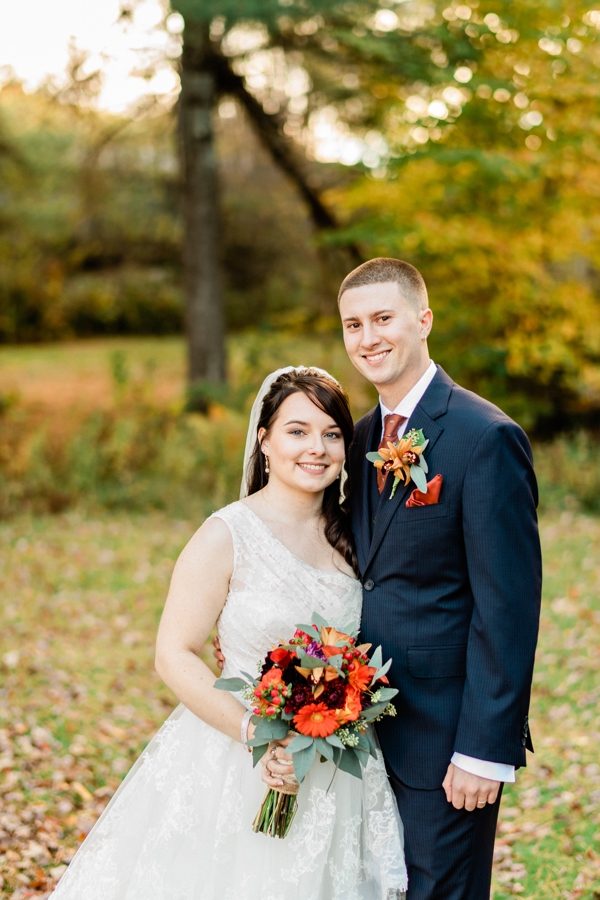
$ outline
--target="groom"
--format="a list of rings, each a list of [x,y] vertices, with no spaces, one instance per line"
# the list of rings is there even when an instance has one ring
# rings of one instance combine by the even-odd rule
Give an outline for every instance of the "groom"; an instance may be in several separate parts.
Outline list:
[[[362,637],[393,658],[389,682],[398,689],[396,718],[385,719],[377,729],[404,826],[409,880],[408,900],[489,900],[494,838],[503,781],[515,781],[515,768],[525,765],[526,748],[532,750],[528,724],[528,710],[540,604],[541,564],[536,515],[537,491],[529,443],[522,429],[492,404],[458,386],[429,357],[427,343],[433,320],[423,279],[414,267],[400,260],[380,258],[364,263],[344,278],[338,297],[346,348],[353,365],[377,388],[380,404],[358,422],[349,457],[349,488],[353,525],[363,584]],[[427,494],[400,483],[392,499],[393,474],[379,473],[365,455],[398,440],[411,429],[421,429],[429,442],[424,454],[429,469]]]

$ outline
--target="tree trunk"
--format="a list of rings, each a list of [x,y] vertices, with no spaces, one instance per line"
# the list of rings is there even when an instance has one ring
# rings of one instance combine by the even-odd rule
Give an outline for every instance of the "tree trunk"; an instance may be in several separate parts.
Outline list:
[[[203,382],[222,383],[225,379],[225,335],[220,250],[220,224],[217,161],[215,152],[212,117],[216,99],[216,88],[211,59],[212,55],[207,25],[186,22],[182,59],[180,111],[180,135],[183,164],[183,202],[184,224],[183,254],[188,350],[188,375],[191,392]]]

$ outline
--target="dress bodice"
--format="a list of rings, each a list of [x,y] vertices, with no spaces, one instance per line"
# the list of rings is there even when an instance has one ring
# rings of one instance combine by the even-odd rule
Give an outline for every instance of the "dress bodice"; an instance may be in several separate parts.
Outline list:
[[[301,559],[276,538],[265,523],[243,502],[237,501],[213,514],[227,524],[232,536],[234,551],[234,566],[227,599],[218,621],[218,631],[225,659],[224,677],[238,676],[242,670],[254,674],[257,664],[278,641],[290,639],[298,623],[309,622],[314,611],[338,628],[360,622],[362,595],[360,583],[353,577],[342,572],[320,570]]]

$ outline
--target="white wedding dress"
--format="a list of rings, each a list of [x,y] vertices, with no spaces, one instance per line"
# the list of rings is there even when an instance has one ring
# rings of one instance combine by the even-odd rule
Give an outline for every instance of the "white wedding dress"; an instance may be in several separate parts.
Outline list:
[[[300,789],[298,813],[285,840],[252,832],[252,823],[267,790],[245,747],[206,724],[181,704],[171,715],[132,768],[74,858],[51,900],[400,900],[407,886],[402,826],[381,756],[370,760],[361,780],[333,768],[333,763],[315,761]],[[315,610],[335,626],[360,620],[362,590],[358,581],[342,573],[317,570],[291,553],[245,503],[236,502],[214,514],[228,524],[234,544],[234,569],[226,602],[217,625],[226,662],[224,677],[234,677],[243,671],[256,672],[257,664],[279,639],[290,637],[297,623],[307,621]]]

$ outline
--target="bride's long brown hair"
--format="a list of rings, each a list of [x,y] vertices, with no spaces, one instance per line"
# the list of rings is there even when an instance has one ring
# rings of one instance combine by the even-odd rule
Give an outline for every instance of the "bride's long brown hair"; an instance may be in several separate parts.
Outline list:
[[[346,454],[353,438],[353,422],[347,396],[338,383],[316,371],[309,368],[280,375],[272,385],[263,402],[256,432],[263,428],[269,431],[284,400],[294,393],[303,393],[320,409],[333,419],[342,432]],[[348,495],[341,504],[339,483],[337,479],[324,490],[322,513],[325,524],[325,536],[330,545],[339,553],[360,577],[348,510]],[[257,438],[251,459],[248,496],[267,486],[268,478],[265,468],[265,458]]]

